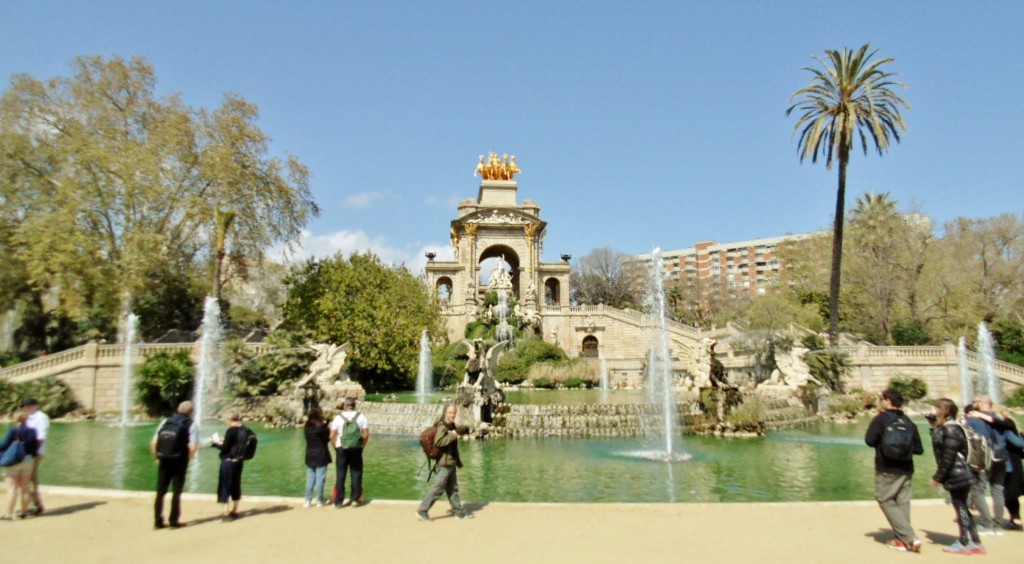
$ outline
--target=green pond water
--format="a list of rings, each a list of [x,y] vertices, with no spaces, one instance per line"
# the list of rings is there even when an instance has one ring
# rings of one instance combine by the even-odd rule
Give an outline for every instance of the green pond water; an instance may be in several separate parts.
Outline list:
[[[669,463],[647,459],[644,455],[662,441],[646,443],[638,439],[522,439],[463,442],[459,447],[466,467],[459,472],[461,495],[466,501],[559,502],[742,502],[873,500],[873,451],[862,442],[868,420],[864,418],[852,425],[822,424],[797,430],[773,432],[756,439],[685,437],[677,441],[677,452],[692,455],[690,461]],[[156,467],[147,447],[157,424],[123,428],[93,422],[53,424],[41,479],[45,484],[144,491],[155,488]],[[365,452],[364,491],[368,499],[418,500],[426,489],[424,459],[416,436],[372,435]],[[255,426],[260,442],[256,458],[245,465],[242,494],[302,497],[305,483],[304,444],[302,429],[266,429]],[[214,494],[218,467],[217,450],[205,446],[190,466],[186,490]],[[935,468],[924,420],[917,422],[926,446],[924,456],[916,457],[915,498],[939,496],[926,482]],[[211,422],[201,427],[201,436],[207,440],[213,431],[225,432],[223,424]],[[328,488],[334,483],[334,464],[329,469]]]

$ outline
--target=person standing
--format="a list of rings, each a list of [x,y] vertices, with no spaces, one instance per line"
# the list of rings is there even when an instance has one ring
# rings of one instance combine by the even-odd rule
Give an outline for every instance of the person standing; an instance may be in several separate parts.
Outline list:
[[[355,410],[356,399],[348,396],[343,403],[343,411],[335,417],[330,426],[330,439],[336,450],[336,480],[334,498],[335,508],[340,509],[344,506],[346,476],[351,469],[351,495],[350,502],[355,508],[364,505],[363,488],[363,450],[368,441],[369,433],[368,418]]]
[[[157,493],[154,507],[155,519],[154,529],[161,529],[167,526],[163,518],[163,502],[169,486],[173,490],[169,520],[170,528],[182,528],[187,524],[180,520],[181,511],[180,499],[189,462],[194,456],[198,447],[199,430],[197,425],[191,418],[193,411],[193,403],[187,400],[180,403],[176,414],[163,420],[158,427],[150,445],[152,453],[157,460],[158,466]]]
[[[228,522],[238,518],[238,507],[241,496],[241,482],[244,465],[244,440],[242,424],[239,413],[235,411],[231,411],[226,414],[225,419],[228,427],[223,438],[214,435],[211,441],[211,446],[218,449],[221,463],[218,478],[218,503],[225,505],[221,517],[223,522]]]
[[[46,441],[50,424],[50,418],[40,409],[39,402],[33,398],[28,398],[21,403],[27,415],[26,424],[35,430],[38,443],[38,452],[33,458],[29,483],[29,493],[34,507],[27,514],[32,515],[39,515],[44,512],[44,508],[39,487],[39,469],[46,452]]]
[[[1021,516],[1019,498],[1024,490],[1024,467],[1021,462],[1024,457],[1024,440],[1013,416],[1004,406],[995,406],[996,411],[1000,418],[1007,423],[1007,428],[1001,433],[1006,445],[1007,452],[1004,487],[1003,491],[1005,507],[1008,511],[1009,519],[1002,525],[1005,530],[1019,531],[1024,529],[1020,522]]]
[[[911,481],[914,469],[912,456],[923,454],[923,447],[917,428],[902,411],[903,397],[897,390],[885,389],[881,395],[881,409],[870,423],[865,435],[865,443],[875,449],[875,498],[893,530],[895,537],[885,545],[899,551],[919,552],[922,545],[911,525],[910,504],[913,494]],[[903,444],[898,458],[893,457],[891,444]]]
[[[437,462],[437,473],[431,485],[418,508],[417,515],[420,521],[430,522],[429,510],[442,493],[446,493],[454,515],[458,519],[473,519],[473,514],[467,512],[460,499],[457,475],[457,469],[463,466],[458,449],[459,436],[455,424],[457,409],[454,404],[449,403],[444,406],[441,417],[435,423],[436,430],[433,444],[443,452]]]
[[[304,432],[306,443],[305,462],[307,470],[304,507],[311,507],[314,489],[317,493],[317,507],[323,507],[328,501],[323,494],[328,465],[332,462],[328,446],[330,442],[330,432],[323,418],[322,409],[318,406],[313,406],[309,410],[304,428]]]
[[[29,504],[30,475],[34,457],[37,455],[39,442],[36,438],[35,430],[26,424],[27,417],[23,414],[17,419],[17,425],[11,427],[0,444],[0,452],[4,452],[9,448],[18,448],[16,443],[20,443],[24,450],[24,458],[20,461],[2,468],[4,479],[9,495],[6,514],[0,516],[0,520],[8,521],[13,520],[17,499],[21,497],[21,512],[17,516],[23,519],[31,514]]]
[[[965,428],[956,422],[957,408],[956,403],[947,398],[940,398],[935,403],[935,414],[930,418],[933,450],[936,462],[936,471],[931,480],[932,487],[937,487],[941,484],[949,493],[955,511],[959,532],[958,540],[942,550],[946,552],[967,555],[977,555],[986,554],[986,549],[982,546],[973,517],[968,507],[968,501],[972,485],[978,480],[977,476],[967,463],[968,446]]]
[[[978,474],[978,479],[972,487],[970,495],[970,505],[978,509],[980,534],[993,536],[1002,534],[1001,528],[1005,502],[1004,495],[1004,485],[1006,478],[1006,470],[1007,450],[1004,432],[1011,427],[994,413],[992,399],[987,395],[980,395],[975,397],[971,405],[965,408],[964,425],[987,440],[992,450],[992,460],[988,469]],[[992,502],[991,512],[986,500],[986,490],[991,490]]]

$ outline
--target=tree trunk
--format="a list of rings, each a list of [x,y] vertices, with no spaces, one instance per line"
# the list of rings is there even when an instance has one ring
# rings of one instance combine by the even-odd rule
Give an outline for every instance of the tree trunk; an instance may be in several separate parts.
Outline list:
[[[829,345],[835,347],[838,343],[839,306],[843,235],[845,204],[846,173],[849,152],[844,139],[840,143],[838,182],[834,224],[834,231],[829,292]]]

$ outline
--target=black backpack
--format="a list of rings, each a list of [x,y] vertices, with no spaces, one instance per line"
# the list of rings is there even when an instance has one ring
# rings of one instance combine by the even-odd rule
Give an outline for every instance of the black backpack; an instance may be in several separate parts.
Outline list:
[[[243,425],[238,428],[238,439],[234,446],[230,458],[238,460],[250,460],[254,457],[258,443],[258,439],[255,433],[249,428]]]
[[[189,442],[189,433],[191,421],[188,417],[182,414],[178,414],[165,419],[158,430],[156,445],[156,459],[177,459],[187,455]]]
[[[894,461],[908,461],[912,459],[914,444],[914,425],[908,418],[901,414],[897,414],[890,418],[883,431],[880,446],[883,456]]]

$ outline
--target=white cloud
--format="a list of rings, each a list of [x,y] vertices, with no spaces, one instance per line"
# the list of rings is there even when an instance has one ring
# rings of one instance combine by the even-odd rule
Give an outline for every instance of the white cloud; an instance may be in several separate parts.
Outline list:
[[[458,206],[464,198],[454,194],[446,196],[428,195],[426,198],[426,203],[431,206],[438,206],[438,205],[449,208],[457,208]]]
[[[385,198],[385,194],[378,192],[361,192],[346,197],[342,201],[342,205],[347,208],[354,209],[361,209],[369,207],[374,203]]]
[[[347,257],[356,252],[371,252],[380,258],[383,263],[393,265],[405,265],[415,274],[421,274],[427,262],[425,254],[430,251],[437,255],[435,260],[453,260],[453,252],[451,246],[446,243],[425,243],[416,248],[411,247],[402,248],[391,245],[384,236],[372,235],[360,230],[355,231],[341,230],[324,234],[316,234],[303,230],[300,241],[295,250],[286,257],[283,247],[277,246],[268,253],[271,260],[294,263],[309,258],[328,258],[340,252]]]

